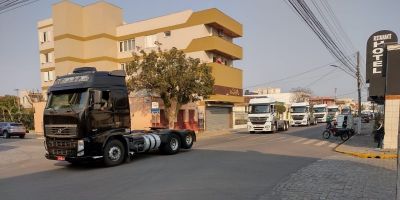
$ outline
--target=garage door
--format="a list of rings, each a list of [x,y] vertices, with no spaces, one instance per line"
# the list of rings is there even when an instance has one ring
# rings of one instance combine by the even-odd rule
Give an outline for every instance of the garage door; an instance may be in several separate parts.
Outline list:
[[[230,128],[230,124],[231,122],[230,117],[231,108],[227,107],[207,107],[206,110],[205,120],[206,124],[205,123],[207,132],[208,131],[226,129]]]

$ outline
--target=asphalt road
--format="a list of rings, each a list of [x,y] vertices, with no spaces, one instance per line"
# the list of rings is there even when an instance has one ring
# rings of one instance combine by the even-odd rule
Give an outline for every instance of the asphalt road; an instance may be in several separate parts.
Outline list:
[[[43,139],[0,139],[0,199],[4,200],[13,199],[47,200],[62,199],[172,199],[258,199],[271,193],[274,186],[288,179],[290,175],[307,166],[323,158],[337,154],[332,149],[341,142],[339,138],[324,140],[321,136],[323,125],[309,127],[295,127],[286,132],[271,134],[252,134],[242,131],[235,131],[230,134],[200,138],[192,150],[179,152],[179,154],[168,156],[156,153],[139,155],[132,161],[116,167],[106,168],[96,164],[80,166],[74,166],[64,162],[46,160],[43,156]]]

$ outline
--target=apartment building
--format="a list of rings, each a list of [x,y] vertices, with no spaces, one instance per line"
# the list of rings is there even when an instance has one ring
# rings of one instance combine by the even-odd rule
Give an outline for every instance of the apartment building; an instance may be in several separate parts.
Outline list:
[[[243,49],[234,43],[234,39],[243,36],[242,25],[216,8],[198,11],[187,10],[163,16],[131,23],[124,22],[122,9],[109,3],[102,1],[83,6],[67,1],[62,1],[53,5],[51,18],[39,21],[37,26],[39,39],[41,82],[41,89],[45,95],[48,88],[53,84],[55,77],[71,73],[75,67],[92,66],[100,70],[110,71],[120,69],[125,69],[126,63],[132,60],[132,53],[143,50],[150,51],[158,48],[167,49],[174,47],[184,51],[190,57],[197,58],[212,67],[212,73],[215,79],[214,94],[203,101],[186,105],[179,111],[177,127],[212,130],[232,127],[232,107],[237,103],[243,102],[242,89],[242,70],[234,67],[234,61],[242,59],[243,55]],[[136,95],[131,97],[132,121],[132,128],[140,128],[152,126],[153,121],[157,124],[166,124],[162,109],[160,116],[156,117],[156,122],[150,111],[151,101],[159,101],[153,97]]]

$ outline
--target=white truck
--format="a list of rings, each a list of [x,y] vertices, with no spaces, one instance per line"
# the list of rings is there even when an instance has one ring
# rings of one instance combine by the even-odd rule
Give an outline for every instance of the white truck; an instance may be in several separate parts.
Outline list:
[[[320,123],[325,123],[327,120],[328,113],[327,108],[327,104],[316,104],[318,105],[314,105],[313,108],[314,112],[314,116],[317,122]]]
[[[327,107],[328,113],[328,115],[331,119],[332,120],[336,121],[337,117],[339,114],[340,113],[339,108],[337,105],[332,105]]]
[[[288,130],[289,126],[289,121],[284,119],[279,119],[277,109],[277,102],[272,98],[266,97],[261,98],[256,98],[250,99],[248,109],[248,120],[247,125],[249,133],[262,132],[269,132],[284,131]]]
[[[297,103],[293,103],[291,106],[291,116],[292,120],[290,122],[291,126],[295,126],[302,125],[306,126],[315,125],[316,123],[312,110],[308,102],[301,102]]]

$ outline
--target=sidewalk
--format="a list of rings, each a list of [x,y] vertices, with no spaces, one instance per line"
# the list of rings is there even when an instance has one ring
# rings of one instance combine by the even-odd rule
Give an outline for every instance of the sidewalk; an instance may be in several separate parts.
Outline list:
[[[363,123],[362,126],[361,133],[355,135],[348,140],[341,144],[337,147],[335,149],[336,152],[342,153],[363,158],[373,158],[390,159],[397,158],[397,151],[388,149],[378,149],[377,144],[374,140],[374,135],[372,134],[374,122],[372,121],[369,123]]]
[[[231,134],[237,132],[243,131],[245,129],[221,129],[223,130],[206,131],[202,131],[200,132],[196,131],[197,140],[198,139],[203,139],[218,136],[229,134]]]

